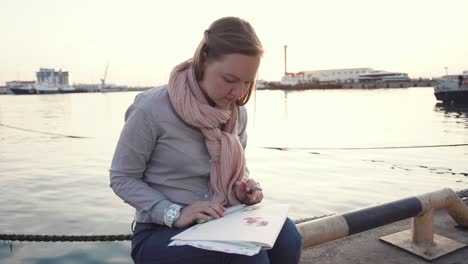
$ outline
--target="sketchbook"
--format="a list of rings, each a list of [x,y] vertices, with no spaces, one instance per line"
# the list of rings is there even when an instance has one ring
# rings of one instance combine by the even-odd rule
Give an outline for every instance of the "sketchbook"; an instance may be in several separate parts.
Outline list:
[[[251,206],[246,206],[235,212],[218,219],[213,220],[202,224],[198,224],[171,238],[172,242],[168,246],[175,246],[188,245],[204,249],[232,253],[248,255],[255,255],[262,249],[268,249],[272,248],[286,219],[290,205],[280,204],[258,204]]]

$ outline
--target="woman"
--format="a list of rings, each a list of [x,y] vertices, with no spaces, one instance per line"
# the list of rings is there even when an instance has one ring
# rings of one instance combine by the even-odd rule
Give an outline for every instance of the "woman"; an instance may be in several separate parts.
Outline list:
[[[125,114],[126,121],[116,148],[110,171],[111,187],[118,196],[136,209],[136,223],[132,245],[132,257],[136,263],[298,263],[301,251],[302,240],[294,224],[287,219],[273,248],[253,256],[248,256],[210,251],[187,246],[168,247],[171,237],[185,230],[199,220],[209,220],[222,217],[226,208],[239,203],[250,205],[262,202],[263,192],[257,189],[258,183],[251,179],[245,165],[244,154],[247,138],[246,132],[247,114],[244,106],[247,102],[254,88],[257,73],[263,51],[261,44],[250,24],[240,18],[226,17],[212,23],[191,60],[182,63],[173,69],[168,85],[146,91],[138,95]]]

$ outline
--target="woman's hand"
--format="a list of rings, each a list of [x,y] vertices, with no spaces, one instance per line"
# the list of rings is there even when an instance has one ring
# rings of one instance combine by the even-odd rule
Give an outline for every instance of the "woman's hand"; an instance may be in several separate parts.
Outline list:
[[[211,201],[199,201],[192,204],[181,209],[180,216],[173,224],[174,227],[179,228],[185,227],[190,225],[194,223],[197,219],[201,219],[205,221],[209,221],[210,220],[219,218],[224,216],[225,207],[218,203]]]
[[[238,185],[234,187],[234,192],[238,200],[242,203],[246,205],[251,205],[256,204],[261,202],[263,198],[263,194],[261,189],[259,187],[259,183],[255,182],[253,179],[249,179],[247,182],[241,181]]]

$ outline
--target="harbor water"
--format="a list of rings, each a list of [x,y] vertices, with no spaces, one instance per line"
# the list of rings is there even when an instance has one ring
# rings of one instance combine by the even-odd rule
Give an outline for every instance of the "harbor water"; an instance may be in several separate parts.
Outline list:
[[[445,106],[437,104],[431,87],[424,88],[355,90],[314,90],[291,92],[262,90],[253,95],[247,106],[249,115],[248,130],[249,139],[246,154],[251,177],[260,182],[264,192],[264,202],[290,204],[290,217],[295,219],[343,212],[378,203],[386,202],[447,187],[457,190],[468,189],[468,145],[468,126],[468,107]],[[117,140],[124,122],[124,114],[137,92],[97,93],[15,96],[0,95],[0,234],[78,235],[129,234],[134,212],[130,206],[122,202],[110,189],[108,171]],[[129,242],[20,242],[8,243],[0,243],[0,263],[8,264],[13,263],[131,263]]]

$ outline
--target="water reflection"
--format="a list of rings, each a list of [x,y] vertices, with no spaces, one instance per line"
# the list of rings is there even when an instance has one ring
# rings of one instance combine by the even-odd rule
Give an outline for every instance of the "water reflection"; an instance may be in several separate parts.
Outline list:
[[[282,90],[282,91],[284,98],[284,112],[283,116],[285,120],[288,119],[288,94],[291,94],[289,95],[296,93],[300,93],[304,91],[287,90]]]
[[[287,106],[288,100],[288,91],[284,91],[284,118],[287,119],[288,117],[288,104]]]
[[[460,124],[464,124],[464,128],[468,128],[468,116],[468,105],[452,105],[441,103],[436,103],[434,107],[434,111],[438,112],[443,113],[444,117],[452,121],[453,122]]]
[[[9,245],[0,246],[0,262],[3,264],[18,263],[18,259],[22,259],[23,263],[39,264],[58,263],[86,263],[91,264],[95,263],[104,264],[121,264],[132,263],[130,256],[130,242],[113,242],[105,243],[101,242],[89,243],[74,243],[66,242],[52,243],[30,243],[26,244],[20,243],[14,243],[12,252]]]
[[[434,107],[434,110],[437,111],[445,112],[446,114],[450,114],[450,116],[453,117],[467,118],[468,116],[468,105],[452,105],[446,104],[439,102],[440,103],[436,103]],[[455,114],[457,115],[451,115],[452,114],[456,113]]]

